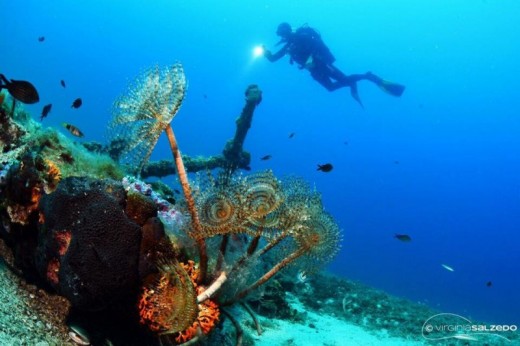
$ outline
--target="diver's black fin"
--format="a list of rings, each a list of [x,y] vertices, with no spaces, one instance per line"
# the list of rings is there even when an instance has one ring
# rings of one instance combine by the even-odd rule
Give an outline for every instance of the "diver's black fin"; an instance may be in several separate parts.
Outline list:
[[[405,86],[403,85],[385,80],[377,76],[370,72],[369,72],[365,74],[366,78],[366,79],[371,81],[378,85],[382,90],[393,96],[400,97],[403,93],[405,89]]]
[[[359,96],[357,87],[357,83],[355,82],[350,85],[350,92],[352,97],[360,104],[362,108],[364,108],[363,104]]]

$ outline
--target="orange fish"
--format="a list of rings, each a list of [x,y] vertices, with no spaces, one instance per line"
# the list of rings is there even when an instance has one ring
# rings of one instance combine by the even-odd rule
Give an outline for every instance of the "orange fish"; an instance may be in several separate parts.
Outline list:
[[[83,137],[84,135],[78,128],[72,125],[67,123],[63,123],[62,125],[73,135],[79,137]]]

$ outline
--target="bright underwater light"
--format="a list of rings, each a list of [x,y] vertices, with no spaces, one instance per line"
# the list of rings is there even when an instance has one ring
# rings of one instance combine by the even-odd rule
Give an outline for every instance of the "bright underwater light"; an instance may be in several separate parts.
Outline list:
[[[257,45],[259,46],[255,46],[253,50],[253,55],[256,59],[264,54],[264,47],[261,45]]]

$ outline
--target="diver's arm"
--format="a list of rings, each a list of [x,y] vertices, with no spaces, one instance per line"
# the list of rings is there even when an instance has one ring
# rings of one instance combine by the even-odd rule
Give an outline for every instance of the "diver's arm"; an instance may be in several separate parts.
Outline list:
[[[279,51],[273,54],[272,52],[265,48],[264,55],[270,62],[274,62],[278,60],[287,54],[288,50],[288,45],[284,45]]]

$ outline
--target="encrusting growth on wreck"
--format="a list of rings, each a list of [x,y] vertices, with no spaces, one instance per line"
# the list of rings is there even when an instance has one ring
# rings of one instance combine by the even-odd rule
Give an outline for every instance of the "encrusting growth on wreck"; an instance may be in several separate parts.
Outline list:
[[[134,165],[119,165],[104,155],[91,153],[52,131],[42,130],[27,116],[23,122],[9,117],[7,111],[1,108],[2,172],[0,187],[2,225],[0,235],[13,250],[15,261],[25,273],[36,277],[70,301],[73,309],[84,311],[101,320],[97,327],[120,323],[121,330],[128,330],[128,323],[138,325],[132,332],[146,344],[183,344],[203,340],[227,316],[237,327],[237,336],[241,335],[241,328],[229,309],[223,310],[224,306],[245,301],[250,294],[284,268],[292,265],[310,275],[337,253],[341,238],[339,228],[330,215],[324,211],[320,195],[301,179],[292,177],[280,180],[269,170],[240,175],[236,169],[248,168],[250,158],[243,146],[255,110],[263,96],[256,84],[247,87],[245,105],[238,120],[234,138],[226,144],[217,166],[226,168],[215,174],[209,171],[211,164],[204,166],[207,173],[199,173],[191,186],[171,123],[181,106],[186,93],[186,79],[181,63],[164,68],[154,66],[138,77],[115,103],[111,129],[118,146],[127,156],[122,161]],[[185,200],[173,205],[135,177],[123,177],[122,172],[132,167],[138,176],[145,166],[163,130],[167,135]],[[87,165],[91,162],[104,162],[102,166]]]

